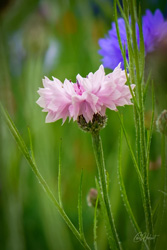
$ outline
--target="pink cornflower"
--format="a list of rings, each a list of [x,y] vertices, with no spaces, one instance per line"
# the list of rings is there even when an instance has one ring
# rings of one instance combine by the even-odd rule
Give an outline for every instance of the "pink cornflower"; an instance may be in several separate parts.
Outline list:
[[[117,106],[131,105],[131,99],[132,97],[128,86],[124,84],[127,82],[125,71],[121,69],[119,64],[111,74],[105,75],[104,68],[102,64],[94,74],[90,72],[86,78],[81,77],[78,73],[77,78],[77,82],[73,84],[70,80],[65,79],[64,83],[57,79],[53,77],[53,80],[49,80],[46,76],[43,80],[44,88],[40,88],[38,92],[40,96],[36,103],[43,108],[43,111],[48,113],[46,117],[46,122],[53,122],[62,118],[64,123],[68,116],[70,120],[71,118],[75,121],[81,114],[85,118],[86,122],[92,121],[93,115],[98,113],[103,116],[105,115],[106,108],[117,111]],[[131,87],[133,89],[135,85],[132,84]]]

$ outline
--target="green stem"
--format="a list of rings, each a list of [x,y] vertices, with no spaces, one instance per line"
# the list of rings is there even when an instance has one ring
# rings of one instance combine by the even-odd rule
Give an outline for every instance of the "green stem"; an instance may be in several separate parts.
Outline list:
[[[161,162],[162,174],[162,189],[164,193],[163,204],[162,218],[162,222],[163,221],[166,205],[166,201],[167,185],[166,183],[167,179],[167,175],[166,162],[165,164],[166,158],[166,145],[165,140],[166,136],[164,135],[162,135],[161,142],[161,158],[162,164]]]
[[[65,212],[59,204],[53,194],[48,185],[42,176],[34,163],[32,161],[31,165],[32,169],[35,174],[36,177],[44,190],[47,194],[50,199],[56,207],[58,210],[58,211],[68,226],[75,236],[79,241],[84,248],[88,250],[90,250],[90,248],[85,241],[81,236],[80,234],[70,220]]]
[[[139,121],[140,137],[141,167],[143,171],[143,178],[144,184],[143,182],[144,188],[144,208],[146,224],[146,229],[149,234],[153,235],[153,227],[152,216],[151,207],[150,196],[148,180],[148,176],[147,159],[147,152],[145,136],[144,117],[144,101],[143,96],[144,92],[143,81],[143,72],[140,72],[139,61],[139,53],[136,36],[136,17],[135,6],[135,2],[136,1],[132,0],[130,2],[130,10],[132,25],[132,38],[134,49],[134,54],[136,73],[137,87],[137,91],[139,103]]]
[[[127,133],[124,126],[123,122],[119,113],[119,112],[117,113],[119,117],[121,123],[122,129],[124,133],[127,144],[130,151],[133,162],[137,172],[139,178],[139,182],[141,187],[141,191],[143,187],[143,179],[138,166],[136,159],[131,146]]]
[[[98,212],[97,214],[98,210],[97,212],[98,208],[98,205],[99,201],[98,196],[97,198],[94,211],[94,223],[93,228],[94,242],[94,249],[97,250],[97,220]]]
[[[162,183],[164,183],[165,169],[165,135],[162,134],[161,139],[161,162],[162,176],[162,181],[163,179]],[[163,190],[163,187],[162,188]]]
[[[125,187],[123,180],[122,169],[122,163],[121,159],[122,159],[121,155],[122,151],[122,130],[121,128],[120,135],[119,151],[118,164],[118,178],[120,187],[121,195],[123,199],[124,204],[130,219],[130,221],[131,221],[134,228],[136,232],[137,233],[141,232],[141,231],[136,220],[131,208],[127,195]]]
[[[144,177],[143,175],[144,183],[144,193],[145,205],[145,209],[146,225],[148,233],[151,233],[149,234],[153,235],[153,228],[152,215],[151,208],[150,193],[149,189],[148,176],[148,170],[145,166],[144,169]]]
[[[30,154],[28,149],[23,139],[19,133],[15,125],[8,114],[0,103],[0,110],[7,124],[10,131],[18,145],[21,151],[28,162],[37,179],[44,190],[57,209],[59,213],[62,217],[68,226],[80,243],[85,249],[90,250],[90,248],[87,243],[85,239],[83,239],[81,235],[75,227],[61,206],[56,199],[54,195],[50,189],[48,185],[40,173],[35,163],[35,162]]]
[[[58,198],[60,206],[63,208],[62,200],[61,195],[61,160],[62,146],[62,140],[61,138],[59,149],[59,159],[58,174]]]
[[[109,199],[109,197],[107,189],[107,181],[105,165],[104,160],[102,145],[101,139],[99,133],[95,134],[92,134],[92,139],[93,147],[95,155],[96,162],[98,170],[100,185],[100,187],[104,203],[106,211],[111,229],[117,248],[121,250],[122,249],[116,229],[113,216],[112,214],[111,207]]]
[[[140,233],[141,231],[140,227],[139,227],[137,222],[133,213],[127,196],[125,187],[122,174],[122,169],[121,164],[122,166],[121,159],[122,143],[122,130],[121,128],[120,137],[119,150],[118,167],[118,176],[120,187],[121,195],[123,199],[124,205],[126,209],[133,226],[136,232],[136,233]],[[143,241],[144,246],[145,244],[146,249],[150,250],[149,249],[149,248],[146,242],[147,241]]]
[[[143,172],[143,182],[144,190],[143,188],[144,196],[144,208],[146,224],[146,229],[149,234],[153,235],[153,224],[152,217],[151,204],[149,186],[149,181],[148,170],[148,166],[146,156],[147,149],[145,143],[145,139],[144,124],[143,117],[144,111],[142,111],[140,115],[139,121],[140,123],[140,133],[141,157],[141,165]],[[149,159],[149,155],[147,155],[148,161]]]

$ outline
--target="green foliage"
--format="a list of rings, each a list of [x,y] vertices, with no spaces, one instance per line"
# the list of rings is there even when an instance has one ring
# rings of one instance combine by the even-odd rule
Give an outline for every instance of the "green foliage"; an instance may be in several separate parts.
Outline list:
[[[115,224],[123,249],[141,249],[141,242],[134,242],[135,229],[144,233],[146,222],[148,231],[152,232],[152,223],[154,227],[154,234],[158,235],[156,241],[156,249],[163,249],[166,244],[166,198],[166,166],[165,137],[161,139],[154,126],[157,110],[162,111],[161,107],[156,104],[166,99],[160,96],[157,101],[157,91],[151,95],[152,72],[145,75],[144,70],[149,66],[145,61],[144,49],[141,24],[141,16],[145,11],[145,7],[155,9],[155,3],[150,7],[148,1],[141,2],[141,8],[137,6],[133,0],[123,0],[123,6],[116,0],[113,6],[110,1],[68,1],[33,1],[6,1],[6,8],[1,9],[0,36],[0,62],[1,66],[0,81],[0,99],[5,109],[1,105],[0,126],[0,249],[11,250],[37,249],[44,250],[67,250],[87,248],[104,249],[113,248],[114,240],[107,217],[99,184],[93,180],[97,173],[90,135],[79,130],[76,123],[67,122],[61,127],[61,121],[51,124],[44,124],[45,115],[35,103],[38,97],[37,91],[44,75],[57,77],[63,81],[65,77],[75,81],[75,76],[79,73],[85,77],[90,71],[94,72],[100,64],[100,57],[97,52],[99,48],[98,39],[104,36],[110,27],[111,22],[115,20],[119,42],[124,59],[124,64],[128,66],[126,72],[128,80],[126,84],[135,83],[136,89],[133,98],[134,107],[120,108],[118,113],[107,111],[108,121],[105,129],[101,131],[107,173],[109,177],[107,183],[110,201]],[[126,59],[125,50],[121,43],[117,19],[121,15],[125,20],[128,39],[129,65]],[[85,202],[88,191],[92,186],[97,186],[99,193],[95,208],[89,208]],[[46,59],[46,55],[52,44],[56,45],[56,55],[51,65]],[[140,36],[140,50],[137,49],[134,23],[138,21]],[[148,129],[144,123],[144,111],[152,111]],[[162,161],[162,172],[155,160],[161,154]],[[8,126],[21,151],[13,141],[4,121],[5,119]],[[124,135],[119,143],[119,131],[121,126]],[[28,167],[29,163],[39,181],[37,183],[32,171]],[[157,87],[165,94],[160,80]],[[49,196],[52,203],[40,188],[41,185]],[[158,6],[164,9],[165,1],[161,1]],[[129,23],[129,14],[132,14],[132,27]],[[143,248],[151,247],[146,244],[142,244]],[[122,204],[120,194],[120,187],[123,199]],[[84,179],[80,172],[84,169]],[[149,171],[152,162],[154,169]],[[111,233],[107,238],[105,231]],[[101,205],[98,209],[98,199]],[[120,186],[117,179],[119,175]],[[103,220],[105,214],[105,226]]]

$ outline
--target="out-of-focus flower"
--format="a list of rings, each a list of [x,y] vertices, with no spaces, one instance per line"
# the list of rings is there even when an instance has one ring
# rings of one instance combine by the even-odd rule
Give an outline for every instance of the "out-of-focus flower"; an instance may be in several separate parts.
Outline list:
[[[93,188],[92,187],[89,191],[89,192],[87,196],[87,202],[88,206],[90,206],[91,208],[91,206],[95,207],[98,195],[98,193],[97,189]],[[98,208],[100,205],[101,204],[98,204]]]
[[[164,18],[160,10],[158,8],[153,15],[150,10],[146,10],[146,14],[143,18],[142,23],[143,21],[143,33],[145,48],[145,52],[148,53],[154,51],[159,44],[167,35],[167,21],[164,21]]]
[[[156,100],[156,108],[158,113],[167,108],[167,60],[167,33],[165,38],[160,42],[158,47],[152,52],[148,54],[147,55],[145,65],[145,79],[148,79],[148,77],[151,71],[151,79],[154,85],[154,90],[156,94],[155,96]]]
[[[44,68],[45,72],[46,72],[50,71],[53,67],[54,66],[57,64],[60,53],[61,47],[59,42],[55,39],[50,39],[48,49],[46,51],[44,59]]]
[[[120,62],[121,62],[121,66],[124,67],[124,64],[122,54],[120,49],[118,39],[117,37],[116,26],[114,22],[112,24],[112,29],[108,31],[108,36],[99,40],[99,44],[101,48],[99,51],[99,54],[103,56],[102,62],[103,62],[104,67],[112,69],[114,69],[116,65]],[[118,21],[119,28],[121,40],[124,47],[126,51],[126,56],[128,60],[128,52],[127,41],[126,32],[125,23],[123,18],[119,18]]]
[[[75,121],[79,116],[83,116],[87,123],[93,119],[94,114],[99,114],[104,117],[106,108],[117,111],[117,106],[131,105],[131,99],[132,97],[128,86],[124,84],[127,82],[125,71],[121,69],[119,64],[111,74],[105,75],[104,68],[102,65],[99,68],[95,73],[89,73],[86,78],[81,77],[78,73],[77,78],[77,82],[73,83],[65,78],[64,84],[59,80],[53,77],[53,81],[49,80],[46,76],[43,82],[44,88],[40,88],[38,91],[40,97],[37,102],[38,105],[42,107],[44,112],[48,112],[46,118],[46,122],[53,122],[59,119],[63,119],[63,124],[67,118],[72,119],[71,118]],[[135,85],[132,84],[131,87],[133,89]]]
[[[149,170],[157,170],[161,168],[161,157],[160,156],[154,161],[150,161],[149,168]]]
[[[162,13],[157,9],[153,15],[150,10],[146,10],[146,14],[142,19],[142,25],[144,41],[145,49],[145,54],[151,52],[157,48],[159,44],[164,38],[167,34],[167,21],[164,21],[164,19]],[[121,66],[124,67],[123,59],[119,45],[116,29],[115,23],[112,23],[112,28],[108,33],[106,37],[99,40],[99,44],[101,48],[98,53],[103,56],[102,62],[103,62],[104,67],[111,68],[109,69],[114,69],[118,62],[121,62]],[[123,18],[119,18],[118,23],[120,34],[121,39],[123,47],[125,47],[127,60],[128,60],[128,56],[127,39],[126,33],[125,22]],[[139,46],[139,29],[137,23],[136,25],[136,34],[138,46]]]
[[[159,116],[156,122],[158,131],[163,134],[167,136],[167,110],[164,110]]]

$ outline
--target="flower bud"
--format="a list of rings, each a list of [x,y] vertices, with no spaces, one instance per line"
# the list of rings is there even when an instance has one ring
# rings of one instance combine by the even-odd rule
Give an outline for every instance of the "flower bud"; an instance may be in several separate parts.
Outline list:
[[[159,116],[156,122],[157,128],[159,132],[165,135],[167,135],[167,110],[164,110]]]
[[[98,195],[98,191],[96,189],[92,188],[91,188],[87,196],[87,200],[88,206],[91,206],[95,207]],[[98,203],[98,208],[99,206],[99,201]]]
[[[157,170],[162,167],[161,166],[162,161],[161,163],[161,157],[160,156],[154,161],[150,161],[149,166],[149,170],[152,170],[150,171],[155,170]]]
[[[107,117],[105,116],[101,116],[101,115],[97,113],[98,114],[94,114],[93,117],[92,121],[86,122],[85,117],[84,119],[83,115],[78,116],[78,117],[77,121],[79,126],[83,131],[90,132],[93,134],[95,134],[100,131],[100,130],[106,126]]]

